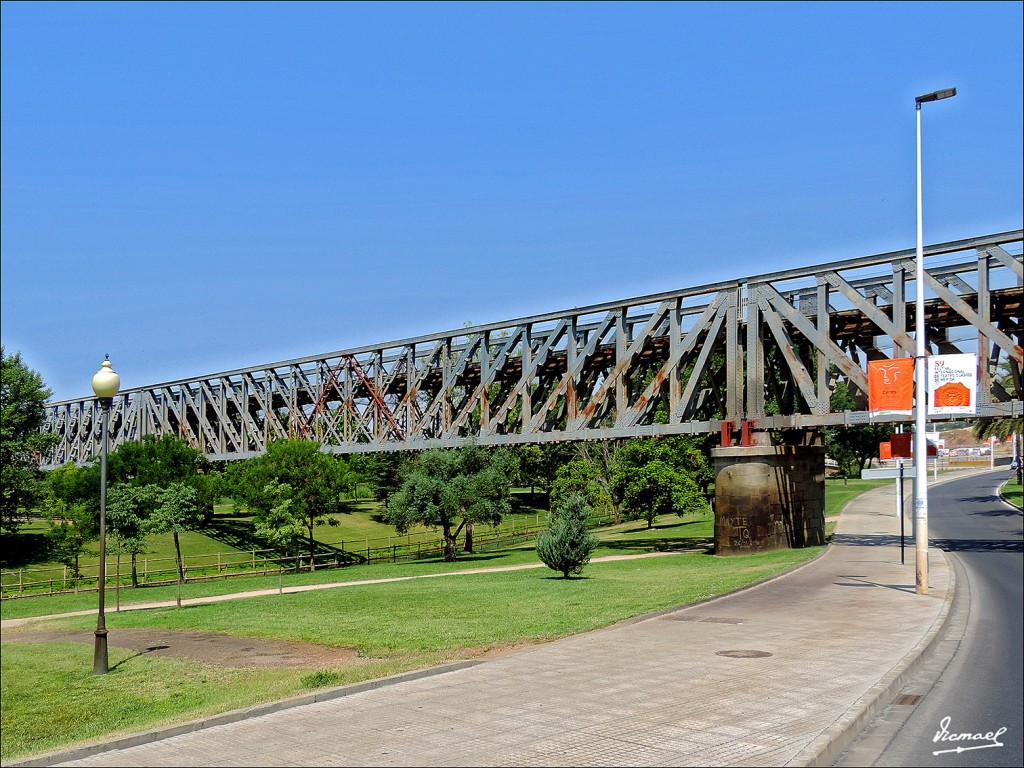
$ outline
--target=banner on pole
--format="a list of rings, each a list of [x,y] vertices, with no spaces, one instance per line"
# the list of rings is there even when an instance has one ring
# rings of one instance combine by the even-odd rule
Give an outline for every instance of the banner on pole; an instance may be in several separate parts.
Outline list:
[[[975,414],[976,410],[978,358],[976,354],[934,355],[927,360],[928,415]]]
[[[912,415],[914,388],[914,358],[900,358],[898,359],[873,361],[868,362],[869,406],[870,415],[887,414]]]
[[[907,432],[906,433],[892,434],[890,438],[890,446],[891,458],[912,458],[912,437],[911,433]]]

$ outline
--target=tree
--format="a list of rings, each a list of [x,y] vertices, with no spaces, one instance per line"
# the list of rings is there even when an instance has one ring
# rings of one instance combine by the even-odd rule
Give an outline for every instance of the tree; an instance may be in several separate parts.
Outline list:
[[[100,485],[100,466],[95,463],[79,466],[69,462],[44,474],[44,479],[47,496],[47,503],[51,505],[62,503],[66,507],[77,505],[84,505],[89,509],[98,528]]]
[[[612,510],[614,524],[619,525],[621,521],[621,511],[619,500],[613,491],[614,459],[618,444],[609,440],[602,440],[595,443],[584,443],[579,446],[580,455],[587,458],[595,464],[598,470],[593,480],[601,487],[603,494],[607,498]]]
[[[127,483],[137,486],[153,485],[165,489],[176,483],[185,483],[196,491],[197,504],[205,516],[212,515],[213,505],[219,491],[219,485],[212,481],[210,464],[203,454],[182,439],[172,435],[164,435],[158,438],[153,435],[146,435],[141,440],[123,443],[109,455],[108,471],[112,483]]]
[[[514,459],[518,469],[516,481],[530,488],[532,495],[539,488],[549,490],[556,477],[558,469],[573,458],[577,449],[570,443],[553,442],[538,444],[524,444],[506,449]]]
[[[400,489],[392,498],[385,517],[402,534],[415,524],[441,529],[444,540],[444,560],[450,562],[457,560],[458,537],[466,526],[478,523],[497,525],[510,510],[510,481],[516,475],[514,458],[505,450],[488,452],[473,443],[458,449],[432,449],[421,454],[416,466],[406,476]]]
[[[332,456],[321,452],[319,444],[313,441],[287,439],[270,442],[266,454],[232,466],[228,471],[234,495],[256,514],[257,524],[265,531],[275,530],[275,520],[283,526],[281,535],[286,537],[294,519],[301,519],[307,534],[311,570],[315,568],[314,560],[315,552],[314,527],[321,520],[336,524],[336,520],[330,516],[344,511],[343,500],[345,492],[352,484],[351,472],[345,463]],[[287,516],[283,514],[282,502],[285,489],[288,494]]]
[[[47,511],[49,526],[46,535],[50,556],[72,570],[77,580],[79,571],[78,559],[86,550],[87,543],[99,537],[99,496],[100,468],[94,464],[79,466],[69,463],[45,473],[42,485],[46,495],[43,505]]]
[[[146,538],[149,531],[149,521],[156,504],[156,493],[159,489],[156,485],[139,486],[122,483],[111,487],[107,500],[106,518],[114,543],[112,550],[131,557],[131,579],[133,587],[138,587],[137,556],[146,551]]]
[[[693,479],[664,461],[656,459],[632,471],[624,481],[622,487],[623,507],[633,515],[647,519],[647,529],[652,528],[655,519],[661,514],[676,513],[681,516],[687,512],[707,510],[706,498]]]
[[[858,476],[872,458],[877,456],[879,444],[888,440],[893,427],[886,425],[861,425],[852,427],[831,427],[823,429],[826,451],[829,457],[835,460],[841,469],[849,476]],[[838,381],[830,399],[830,407],[833,412],[840,412],[848,410],[857,410],[858,406],[846,381]]]
[[[265,508],[255,521],[255,533],[274,547],[282,550],[286,553],[294,551],[296,558],[296,567],[298,569],[299,549],[304,531],[303,518],[292,502],[292,489],[287,485],[271,479],[263,489]]]
[[[172,533],[175,550],[179,584],[184,580],[184,574],[179,535],[187,531],[193,530],[201,524],[203,517],[198,505],[198,493],[193,487],[181,482],[175,482],[162,489],[152,485],[147,487],[153,494],[156,502],[147,524],[148,530],[154,533]]]
[[[974,425],[973,432],[975,438],[984,441],[992,436],[1004,441],[1014,435],[1024,434],[1024,417],[993,417],[980,420]]]
[[[520,481],[530,488],[531,495],[535,492],[538,484],[544,485],[545,466],[546,462],[541,446],[534,444],[524,444],[512,447],[518,462],[520,470]]]
[[[352,455],[348,461],[353,488],[357,482],[369,483],[372,496],[387,508],[388,498],[400,485],[402,476],[412,459],[406,452],[397,451],[388,453],[358,454]]]
[[[582,497],[591,508],[600,508],[611,509],[612,499],[601,477],[601,468],[596,462],[586,458],[576,458],[559,468],[551,489],[551,507],[557,507],[576,495]]]
[[[69,506],[59,499],[53,499],[50,505],[51,513],[47,535],[50,556],[71,570],[73,579],[78,580],[80,573],[79,562],[81,555],[86,553],[87,544],[98,537],[97,519],[86,504],[77,504]]]
[[[45,417],[45,402],[51,393],[38,373],[32,370],[23,362],[19,353],[8,356],[0,345],[0,534],[12,536],[17,533],[24,513],[34,507],[41,496],[38,457],[51,448],[57,439],[55,435],[41,432]]]
[[[571,494],[580,493],[586,497],[592,508],[611,510],[615,525],[621,522],[620,496],[614,491],[614,477],[616,470],[615,457],[621,442],[606,440],[579,443],[575,444],[575,457],[566,461],[558,468],[551,486],[551,506],[555,507]]]
[[[1024,417],[1018,416],[1014,417],[991,417],[978,420],[974,425],[973,432],[976,439],[984,441],[991,437],[996,437],[1000,440],[1005,441],[1013,435],[1024,435]],[[1012,397],[1019,398],[1019,394],[1011,368],[1011,360],[1005,360],[1000,366],[1001,372],[997,379],[997,385]],[[1017,478],[1021,476],[1020,470]]]
[[[623,508],[633,517],[647,519],[648,528],[653,527],[654,520],[660,515],[674,512],[680,516],[689,512],[706,511],[708,506],[705,494],[697,480],[710,472],[704,454],[687,439],[674,437],[632,440],[616,451],[612,490],[621,500]]]
[[[130,483],[137,486],[154,485],[163,488],[175,482],[184,482],[206,468],[207,462],[203,454],[181,438],[171,435],[156,436],[146,435],[138,441],[125,442],[109,454],[108,472],[112,483]]]
[[[536,543],[536,550],[539,557],[549,568],[562,573],[563,578],[568,578],[570,574],[579,575],[585,565],[589,562],[591,554],[598,544],[598,538],[587,530],[587,521],[592,511],[583,495],[573,495],[564,499],[555,512],[548,515],[548,530],[539,536]]]

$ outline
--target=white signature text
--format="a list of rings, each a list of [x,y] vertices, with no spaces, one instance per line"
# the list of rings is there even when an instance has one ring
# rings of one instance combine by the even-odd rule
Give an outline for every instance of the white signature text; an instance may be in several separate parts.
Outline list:
[[[940,722],[940,728],[933,737],[933,742],[991,742],[966,746],[957,746],[956,748],[933,751],[933,755],[955,752],[960,753],[971,750],[1005,746],[998,739],[1007,731],[1007,727],[1002,727],[997,730],[984,733],[953,733],[949,731],[951,716],[946,716]]]

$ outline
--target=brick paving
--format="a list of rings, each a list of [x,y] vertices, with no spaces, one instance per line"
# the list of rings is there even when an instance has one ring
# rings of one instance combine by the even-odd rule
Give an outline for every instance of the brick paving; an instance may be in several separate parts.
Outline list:
[[[929,596],[916,596],[913,549],[908,530],[907,565],[901,565],[893,489],[887,486],[859,497],[843,513],[831,550],[806,567],[760,586],[681,610],[531,648],[466,668],[403,682],[63,763],[67,765],[140,766],[313,766],[317,765],[444,766],[655,765],[659,766],[811,764],[853,733],[867,708],[880,697],[939,631],[951,600],[950,570],[942,551],[931,549]],[[722,651],[760,651],[770,655],[742,659],[718,654]]]

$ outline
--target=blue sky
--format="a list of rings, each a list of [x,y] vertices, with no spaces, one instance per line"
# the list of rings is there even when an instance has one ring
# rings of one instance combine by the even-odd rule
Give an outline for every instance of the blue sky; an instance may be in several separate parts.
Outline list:
[[[924,107],[925,240],[936,242],[1022,227],[1023,3],[514,3],[510,4],[2,3],[2,137],[0,251],[3,344],[40,372],[58,400],[90,395],[89,379],[108,352],[125,388],[264,363],[831,260],[912,247],[915,241],[915,95],[955,85],[958,97]]]

